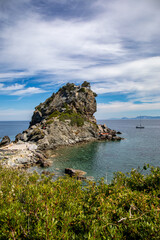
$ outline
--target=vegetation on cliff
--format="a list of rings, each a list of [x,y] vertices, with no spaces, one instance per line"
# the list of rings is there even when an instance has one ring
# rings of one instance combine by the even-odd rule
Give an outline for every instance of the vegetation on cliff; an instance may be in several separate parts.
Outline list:
[[[89,82],[85,81],[82,85],[76,86],[75,84],[71,83],[67,83],[66,85],[59,89],[58,93],[53,93],[52,96],[47,99],[44,103],[40,103],[39,105],[35,107],[35,111],[33,114],[32,119],[30,125],[31,126],[41,122],[44,120],[49,119],[55,117],[59,117],[60,120],[65,120],[66,115],[66,120],[70,119],[72,124],[76,124],[80,126],[83,125],[82,122],[82,117],[84,121],[86,119],[91,120],[95,122],[93,115],[96,111],[96,101],[95,97],[98,96],[91,90]],[[61,115],[64,115],[65,112],[65,116]],[[81,122],[80,120],[81,117]],[[75,120],[78,119],[77,121]]]
[[[107,186],[102,179],[99,183],[87,182],[85,185],[80,181],[68,177],[59,179],[53,182],[51,176],[47,177],[43,175],[41,177],[37,174],[28,174],[17,170],[5,169],[0,168],[0,239],[95,239],[159,239],[160,233],[159,227],[160,221],[160,168],[156,168],[150,167],[151,172],[146,175],[142,175],[141,171],[133,170],[127,175],[120,173],[116,173],[113,182]],[[148,166],[144,166],[145,171]]]
[[[65,120],[70,120],[70,124],[71,126],[76,125],[79,127],[79,126],[83,126],[84,125],[85,117],[86,116],[84,116],[79,112],[75,112],[71,109],[69,107],[67,104],[64,104],[63,108],[63,112],[61,112],[57,110],[53,111],[47,118],[47,120],[53,119],[53,118],[57,117],[60,121],[65,122]],[[54,122],[51,121],[47,121],[47,124],[52,123]]]

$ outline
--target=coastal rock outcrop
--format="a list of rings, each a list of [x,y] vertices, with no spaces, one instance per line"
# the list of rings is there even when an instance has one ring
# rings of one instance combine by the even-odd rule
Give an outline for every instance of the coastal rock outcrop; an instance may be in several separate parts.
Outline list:
[[[101,140],[116,141],[120,141],[122,138],[116,135],[117,134],[119,133],[114,130],[112,130],[105,125],[107,124],[99,124],[98,127],[99,136],[98,139]]]
[[[85,179],[87,178],[83,176],[87,174],[87,173],[81,170],[77,170],[72,168],[65,168],[65,173],[72,177],[75,176],[78,178],[76,179],[83,180],[81,179]]]
[[[55,95],[55,93],[43,103],[40,104],[36,107],[30,123],[30,127],[36,124],[41,122],[45,119],[46,119],[59,116],[62,113],[70,114],[75,113],[82,116],[85,116],[86,120],[90,120],[92,122],[96,122],[95,117],[94,119],[93,115],[96,111],[96,102],[95,98],[96,94],[90,89],[90,85],[88,82],[84,82],[81,86],[77,86],[73,83],[69,83],[61,88],[59,90]]]
[[[58,146],[75,144],[80,142],[105,139],[106,140],[120,140],[121,138],[116,136],[116,131],[110,129],[105,125],[97,125],[96,118],[95,120],[94,114],[96,111],[96,101],[95,97],[97,96],[91,89],[89,83],[85,81],[82,85],[77,86],[73,83],[69,83],[59,89],[58,93],[53,93],[46,101],[36,106],[30,124],[29,129],[25,130],[22,134],[18,134],[16,137],[16,141],[32,142],[36,143],[40,150],[53,149]]]
[[[26,142],[36,142],[39,148],[43,150],[46,149],[53,149],[58,146],[63,145],[68,145],[78,143],[80,142],[93,140],[98,138],[98,128],[95,117],[93,115],[96,111],[96,94],[90,89],[90,85],[88,82],[84,82],[81,86],[77,86],[73,83],[69,83],[61,88],[43,103],[39,104],[35,109],[30,124],[29,129],[25,130],[22,134],[18,134],[16,137],[16,141],[20,140]]]
[[[77,143],[96,140],[114,141],[118,141],[122,139],[116,135],[116,131],[109,128],[104,124],[97,124],[94,114],[96,111],[96,94],[90,88],[90,84],[86,81],[81,85],[77,86],[73,83],[69,83],[61,88],[44,102],[35,107],[35,108],[29,128],[16,136],[15,141],[10,144],[10,140],[6,135],[2,140],[0,144],[0,162],[4,165],[15,167],[21,166],[22,168],[38,164],[43,167],[48,167],[50,164],[44,154],[44,150],[50,150],[54,149],[58,146],[71,145]],[[86,178],[83,176],[79,176],[80,179]]]
[[[9,145],[11,141],[9,137],[8,136],[4,136],[1,141],[0,143],[0,147],[3,147],[8,145],[8,143]]]

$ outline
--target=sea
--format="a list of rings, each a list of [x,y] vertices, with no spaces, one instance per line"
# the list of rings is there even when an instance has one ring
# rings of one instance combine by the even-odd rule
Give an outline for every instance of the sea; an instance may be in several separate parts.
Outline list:
[[[87,176],[92,176],[96,181],[102,178],[109,184],[112,180],[115,172],[120,171],[124,173],[129,172],[133,169],[142,169],[144,165],[148,163],[152,166],[160,166],[160,119],[152,120],[148,120],[146,119],[141,122],[145,129],[137,129],[136,126],[139,125],[139,120],[99,120],[98,123],[105,124],[110,128],[123,133],[119,135],[125,139],[118,142],[93,142],[80,144],[73,146],[66,147],[62,147],[56,150],[52,154],[51,159],[54,164],[46,170],[53,172],[56,176],[60,176],[64,174],[64,168],[70,168],[79,169],[87,172]],[[7,122],[0,122],[0,138],[7,134],[13,141],[16,134],[28,128],[30,122],[26,121],[22,121],[16,122],[9,121]],[[31,170],[35,170],[39,172],[44,171],[40,168],[36,167]]]

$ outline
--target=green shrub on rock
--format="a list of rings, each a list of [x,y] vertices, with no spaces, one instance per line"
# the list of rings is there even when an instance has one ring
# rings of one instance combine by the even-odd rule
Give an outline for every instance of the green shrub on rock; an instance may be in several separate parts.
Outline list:
[[[84,125],[84,119],[80,114],[76,113],[70,113],[64,112],[66,113],[61,113],[59,117],[60,122],[61,121],[70,120],[70,123],[72,126],[77,125],[79,127]]]
[[[57,110],[54,111],[49,115],[47,119],[49,120],[54,117],[58,117],[60,114],[61,113]]]
[[[90,88],[90,83],[86,81],[84,81],[81,86],[84,87]]]

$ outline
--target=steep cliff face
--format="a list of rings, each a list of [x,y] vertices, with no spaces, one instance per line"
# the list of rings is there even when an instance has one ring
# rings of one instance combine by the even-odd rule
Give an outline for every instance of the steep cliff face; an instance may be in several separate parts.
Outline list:
[[[94,117],[93,116],[93,115],[96,111],[96,102],[95,98],[96,94],[90,89],[90,84],[86,82],[84,82],[81,86],[77,86],[72,83],[71,84],[69,83],[61,88],[56,94],[53,93],[51,97],[47,99],[44,103],[39,104],[36,108],[31,121],[30,126],[34,125],[37,123],[39,123],[45,119],[50,119],[53,117],[58,117],[60,118],[63,113],[70,114],[76,114],[87,120],[92,122],[96,122]]]
[[[56,146],[63,145],[73,144],[84,141],[88,141],[96,139],[98,136],[98,128],[95,117],[93,115],[96,111],[96,94],[90,89],[90,85],[88,82],[84,82],[81,86],[76,86],[75,84],[69,83],[61,88],[58,92],[54,94],[43,103],[40,104],[36,107],[31,120],[29,129],[25,130],[22,134],[17,135],[16,141],[21,140],[26,142],[28,141],[35,142],[39,145],[41,149],[52,148]]]

